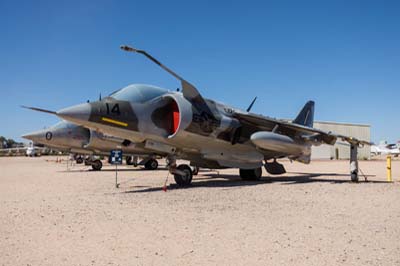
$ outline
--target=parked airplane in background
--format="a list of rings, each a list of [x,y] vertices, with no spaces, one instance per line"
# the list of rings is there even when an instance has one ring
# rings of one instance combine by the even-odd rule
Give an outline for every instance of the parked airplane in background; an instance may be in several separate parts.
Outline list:
[[[129,141],[109,136],[103,134],[65,121],[61,121],[55,125],[45,129],[23,135],[22,137],[55,149],[72,153],[90,155],[85,162],[86,164],[91,165],[94,170],[100,170],[102,167],[102,162],[91,155],[102,155],[109,156],[110,150],[117,149],[122,149],[128,164],[133,164],[134,157],[139,155],[145,157],[139,164],[143,164],[146,169],[153,170],[157,169],[158,165],[154,152],[146,150],[137,145],[134,144]],[[77,157],[78,161],[82,157]]]
[[[177,185],[186,186],[192,182],[192,169],[186,164],[177,165],[176,159],[185,159],[190,161],[191,165],[206,168],[239,168],[240,177],[246,180],[259,180],[262,175],[262,165],[269,174],[282,174],[286,172],[283,165],[275,161],[280,158],[287,158],[304,163],[310,163],[311,145],[319,145],[323,143],[333,145],[339,137],[352,145],[352,155],[353,161],[351,173],[352,180],[358,181],[358,170],[356,158],[357,146],[371,143],[350,137],[327,132],[313,128],[314,114],[314,101],[308,101],[295,119],[291,122],[254,114],[208,99],[203,98],[199,92],[194,86],[144,51],[122,45],[123,50],[142,54],[172,75],[181,82],[182,92],[170,91],[150,85],[135,84],[116,91],[109,96],[99,101],[72,106],[56,112],[32,107],[27,107],[35,110],[54,114],[68,121],[130,141],[154,152],[167,154],[169,172],[173,174]]]
[[[36,157],[41,155],[46,149],[47,148],[30,145],[31,146],[25,146],[10,148],[6,148],[0,149],[0,154],[3,155],[7,156],[18,155],[24,155],[28,157]]]
[[[378,145],[372,145],[371,148],[371,154],[375,156],[380,155],[392,155],[396,157],[398,157],[400,154],[400,142],[398,142],[395,144],[387,144],[387,142],[385,141],[383,142],[382,142]]]

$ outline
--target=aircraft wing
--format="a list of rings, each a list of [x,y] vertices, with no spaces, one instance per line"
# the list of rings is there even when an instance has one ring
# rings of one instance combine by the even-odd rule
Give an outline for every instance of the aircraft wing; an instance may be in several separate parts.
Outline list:
[[[234,117],[239,120],[243,127],[252,127],[257,129],[256,131],[260,130],[264,130],[280,132],[293,136],[298,136],[311,143],[317,145],[322,143],[331,145],[335,144],[337,139],[341,139],[351,144],[362,145],[372,145],[372,143],[351,137],[324,131],[322,130],[293,123],[287,121],[250,113],[235,112]]]

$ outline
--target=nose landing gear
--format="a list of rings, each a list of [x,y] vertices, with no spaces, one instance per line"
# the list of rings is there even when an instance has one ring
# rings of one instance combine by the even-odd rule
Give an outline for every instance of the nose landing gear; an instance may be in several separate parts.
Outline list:
[[[186,164],[182,164],[177,166],[176,162],[176,158],[173,156],[171,156],[167,158],[169,172],[174,175],[174,179],[177,185],[181,187],[186,187],[190,185],[192,181],[193,175],[193,174],[192,170],[190,166]]]

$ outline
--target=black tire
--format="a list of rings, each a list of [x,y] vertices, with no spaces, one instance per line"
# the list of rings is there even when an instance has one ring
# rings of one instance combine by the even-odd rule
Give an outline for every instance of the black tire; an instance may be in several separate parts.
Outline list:
[[[351,181],[354,182],[359,182],[358,174],[356,173],[351,173]]]
[[[158,161],[154,159],[151,159],[145,163],[145,169],[150,170],[156,170],[158,167]]]
[[[239,169],[240,177],[244,180],[250,180],[257,181],[261,179],[262,177],[262,169],[260,166],[259,168],[251,169]]]
[[[199,171],[199,167],[195,166],[194,165],[192,172],[193,175],[198,175]]]
[[[178,186],[183,187],[189,186],[191,184],[193,175],[191,168],[187,165],[183,164],[178,166],[177,169],[186,173],[187,174],[183,176],[179,174],[174,174],[174,179]]]
[[[76,163],[78,164],[82,164],[83,162],[83,158],[82,157],[78,157],[77,159],[76,157]]]
[[[100,160],[96,160],[92,162],[92,169],[95,171],[100,171],[102,168],[102,162]]]

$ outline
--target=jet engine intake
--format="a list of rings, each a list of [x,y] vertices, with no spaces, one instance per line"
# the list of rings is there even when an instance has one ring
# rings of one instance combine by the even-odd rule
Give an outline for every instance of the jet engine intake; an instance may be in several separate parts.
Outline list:
[[[152,113],[151,118],[153,122],[157,127],[165,130],[167,138],[173,138],[178,134],[183,131],[188,127],[192,120],[192,107],[191,103],[186,100],[181,94],[170,94],[162,98],[162,102],[160,107],[156,108]]]

